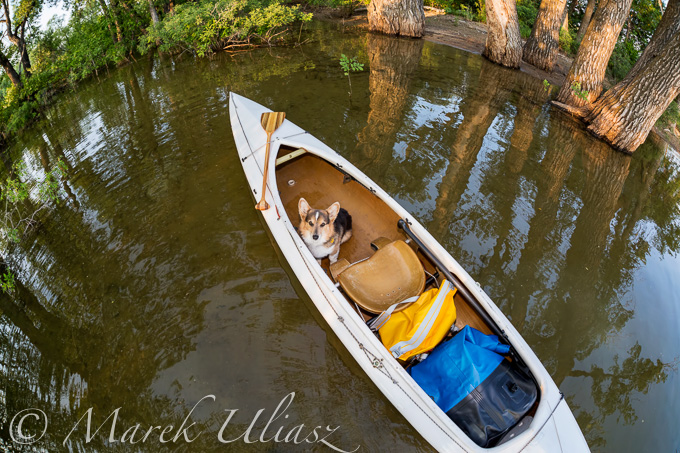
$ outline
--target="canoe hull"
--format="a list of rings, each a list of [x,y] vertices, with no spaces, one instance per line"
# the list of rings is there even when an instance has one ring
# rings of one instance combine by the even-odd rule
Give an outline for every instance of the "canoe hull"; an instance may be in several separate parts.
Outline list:
[[[406,211],[391,197],[352,164],[312,135],[286,120],[272,137],[268,176],[268,189],[265,197],[271,208],[262,212],[263,218],[281,253],[321,315],[366,374],[390,401],[428,442],[439,451],[476,451],[515,452],[524,449],[528,451],[589,451],[584,438],[566,402],[540,361],[512,325],[481,288],[439,243]],[[412,230],[450,271],[458,277],[507,336],[509,340],[536,378],[541,394],[541,399],[531,427],[517,437],[491,449],[484,449],[473,443],[436,405],[413,380],[370,331],[345,298],[318,264],[296,232],[295,226],[288,217],[276,188],[275,167],[276,156],[281,145],[304,149],[334,165],[338,166],[367,188],[410,224]],[[270,110],[241,96],[230,93],[230,119],[239,156],[254,199],[259,199],[264,171],[266,135],[259,122],[261,114]],[[560,425],[551,431],[559,417]]]

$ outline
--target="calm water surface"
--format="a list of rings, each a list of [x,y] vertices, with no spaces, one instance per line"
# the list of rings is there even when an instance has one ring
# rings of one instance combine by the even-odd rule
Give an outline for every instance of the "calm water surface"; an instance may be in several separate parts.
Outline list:
[[[229,128],[228,93],[231,89],[281,112],[355,163],[423,222],[496,301],[541,359],[565,395],[593,451],[675,451],[679,448],[680,388],[677,367],[680,356],[679,159],[650,139],[631,158],[617,153],[579,131],[569,119],[549,108],[541,81],[490,64],[478,56],[432,43],[362,35],[325,26],[308,34],[312,41],[302,47],[256,51],[199,60],[189,57],[142,60],[64,94],[42,122],[24,133],[11,154],[38,177],[61,157],[69,168],[60,205],[42,217],[42,226],[6,254],[19,281],[16,297],[0,296],[0,400],[4,411],[0,437],[10,447],[9,422],[23,408],[41,408],[50,420],[46,434],[35,446],[51,451],[74,450],[307,451],[312,445],[268,442],[219,444],[218,433],[228,440],[239,438],[262,408],[249,440],[257,439],[280,401],[294,391],[294,400],[266,437],[283,427],[280,438],[304,422],[299,441],[316,426],[340,426],[328,439],[340,449],[366,451],[432,451],[362,373],[282,265],[253,206]],[[134,446],[119,442],[125,430],[139,423],[138,442],[149,427],[174,425],[176,429],[194,406],[188,437],[161,445],[158,430]],[[88,444],[84,423],[68,434],[88,408],[92,408],[93,429],[120,407],[113,443],[109,441],[110,421]],[[352,96],[338,62],[341,53],[359,57],[367,71],[351,75]],[[31,418],[24,425],[41,432]]]

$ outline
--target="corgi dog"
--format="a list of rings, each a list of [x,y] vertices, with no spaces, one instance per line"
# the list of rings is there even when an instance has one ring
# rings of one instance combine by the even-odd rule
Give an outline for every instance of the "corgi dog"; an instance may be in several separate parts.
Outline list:
[[[352,218],[346,210],[341,207],[338,201],[325,210],[313,209],[304,198],[300,198],[298,205],[300,220],[298,231],[303,240],[320,265],[323,258],[329,257],[331,265],[337,261],[341,245],[352,237]]]

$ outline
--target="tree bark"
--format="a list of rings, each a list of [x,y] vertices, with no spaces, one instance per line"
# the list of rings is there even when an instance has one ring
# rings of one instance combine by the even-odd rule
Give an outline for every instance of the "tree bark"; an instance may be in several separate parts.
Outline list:
[[[486,0],[486,7],[488,31],[485,49],[483,55],[493,62],[511,68],[519,68],[522,56],[522,43],[520,34],[515,2],[514,0]]]
[[[151,16],[153,26],[158,25],[160,21],[158,13],[154,5],[153,0],[148,0],[150,14]],[[157,38],[155,41],[156,47],[160,47],[161,43],[160,39]]]
[[[32,71],[31,66],[30,59],[28,53],[27,46],[23,38],[15,35],[8,35],[8,40],[17,47],[18,52],[20,56],[21,65],[24,69],[26,78],[30,77]]]
[[[629,80],[624,79],[595,102],[584,117],[590,132],[606,141],[620,151],[631,153],[646,139],[650,130],[671,102],[680,92],[680,34],[676,34],[661,53],[650,61]]]
[[[154,25],[159,23],[160,22],[158,14],[153,2],[153,0],[148,0],[149,5],[149,9],[152,21]]]
[[[23,84],[19,75],[14,68],[11,62],[4,54],[5,53],[0,52],[0,64],[4,69],[8,77],[14,86],[19,89],[23,88]]]
[[[588,26],[589,25],[597,3],[597,0],[589,0],[587,4],[585,12],[580,24],[579,29],[576,36],[576,41],[579,42],[583,39]]]
[[[368,7],[368,12],[369,30],[390,35],[396,35],[417,38],[424,36],[424,13],[423,0],[372,0]]]
[[[527,40],[523,50],[523,58],[527,63],[531,64],[540,69],[551,72],[554,66],[559,46],[559,31],[562,21],[562,14],[566,5],[566,0],[542,0],[539,9],[539,11],[530,36]]]
[[[602,0],[602,1],[589,26],[563,85],[558,94],[557,100],[565,104],[575,106],[583,106],[592,102],[599,97],[608,62],[631,6],[632,0]],[[580,83],[582,92],[587,92],[587,97],[584,99],[578,96],[571,88],[576,83]]]

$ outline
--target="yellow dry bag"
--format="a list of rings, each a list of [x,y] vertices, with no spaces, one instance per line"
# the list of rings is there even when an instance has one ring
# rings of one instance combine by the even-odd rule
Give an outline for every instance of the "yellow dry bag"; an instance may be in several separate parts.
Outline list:
[[[391,306],[368,325],[373,329],[379,331],[382,342],[395,358],[405,360],[413,356],[432,349],[442,340],[456,320],[456,311],[453,299],[457,289],[448,281],[444,280],[440,287],[429,290],[420,295]],[[397,312],[393,312],[399,305],[413,302],[409,307]]]

